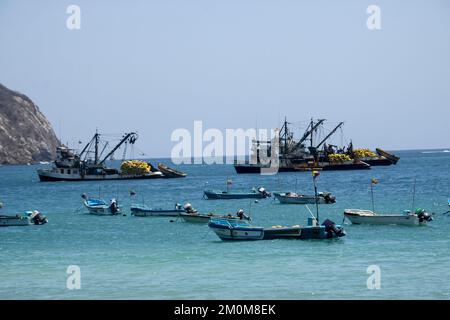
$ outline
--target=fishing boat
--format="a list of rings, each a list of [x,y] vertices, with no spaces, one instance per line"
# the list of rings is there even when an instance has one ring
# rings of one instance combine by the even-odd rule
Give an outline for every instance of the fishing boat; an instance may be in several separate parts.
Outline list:
[[[309,195],[299,194],[295,192],[273,192],[274,196],[280,203],[285,204],[315,204],[316,200],[320,204],[331,204],[336,202],[336,198],[332,194],[328,192],[318,192],[318,198],[316,199],[314,195]]]
[[[83,193],[82,198],[84,199],[83,203],[84,205],[88,210],[90,214],[97,215],[116,215],[120,213],[120,209],[118,203],[116,199],[111,199],[109,203],[108,203],[102,199],[94,198],[87,197],[87,195]]]
[[[303,227],[299,225],[289,227],[279,225],[266,228],[251,225],[248,221],[240,221],[237,223],[234,221],[228,221],[224,219],[211,219],[208,225],[216,234],[222,240],[262,240],[285,239],[297,239],[301,240],[324,239],[338,238],[346,235],[344,228],[327,219],[320,225],[319,222],[319,217],[318,194],[315,179],[320,173],[314,170],[313,175],[315,197],[316,211],[317,213],[315,217],[310,210],[311,216],[308,219],[308,225]]]
[[[378,213],[375,211],[374,190],[373,186],[379,183],[378,179],[372,178],[370,186],[372,207],[372,210],[356,209],[344,209],[344,218],[348,219],[353,224],[363,224],[386,225],[408,225],[412,226],[423,225],[433,220],[432,214],[428,213],[426,210],[419,208],[412,212],[409,210],[405,210],[403,214],[389,213]],[[415,206],[416,180],[414,180],[412,203],[412,208],[416,207]]]
[[[271,196],[271,194],[265,190],[266,189],[261,187],[256,190],[257,189],[253,189],[249,192],[230,192],[229,190],[225,191],[209,190],[204,190],[204,198],[209,199],[223,199],[221,200],[230,199],[261,199],[266,198]]]
[[[42,225],[48,222],[47,216],[41,214],[38,210],[34,210],[32,211],[27,211],[23,214],[9,215],[0,215],[0,227],[11,226],[19,226],[38,225]]]
[[[209,227],[221,240],[225,241],[232,240],[236,241],[249,240],[262,240],[264,237],[264,227],[253,226],[247,221],[240,220],[218,219],[212,219],[207,222]]]
[[[123,161],[120,169],[106,167],[106,160],[111,158],[120,147],[124,145],[126,150],[127,145],[134,145],[139,135],[133,132],[124,134],[118,143],[108,152],[105,151],[110,141],[102,141],[103,145],[100,151],[100,135],[97,131],[93,137],[80,153],[76,153],[75,149],[70,149],[64,146],[57,147],[55,164],[51,169],[40,169],[37,171],[40,181],[44,182],[55,181],[88,181],[92,180],[96,181],[111,180],[145,179],[164,178],[163,172],[151,170],[150,166],[143,161],[139,161],[139,166],[132,167],[138,160],[128,161]]]
[[[427,212],[423,209],[418,209],[414,212],[407,210],[402,214],[387,214],[377,213],[370,210],[354,209],[344,209],[344,216],[353,224],[363,224],[386,225],[404,225],[413,226],[424,225],[428,222],[432,221],[433,219],[432,215]]]
[[[238,174],[249,173],[258,173],[271,172],[270,168],[276,168],[277,172],[331,171],[340,170],[368,170],[373,166],[388,165],[395,164],[400,158],[386,153],[379,155],[371,152],[371,156],[361,158],[354,153],[353,146],[351,141],[348,146],[339,147],[327,143],[336,132],[343,127],[344,122],[340,122],[324,137],[319,138],[320,132],[328,131],[324,128],[325,119],[311,120],[304,133],[300,139],[294,139],[294,135],[293,131],[290,127],[292,124],[285,119],[283,126],[281,127],[279,137],[269,140],[258,140],[254,139],[252,142],[251,155],[249,161],[234,161],[234,168]],[[277,150],[278,158],[275,164],[267,155],[272,154],[275,147]]]
[[[392,164],[396,164],[400,159],[400,157],[394,155],[383,150],[379,148],[376,148],[376,150],[377,154],[389,160]]]
[[[187,175],[187,174],[178,170],[171,168],[166,165],[162,163],[158,163],[158,168],[163,175],[167,178],[177,178],[186,177]]]
[[[210,213],[204,214],[196,212],[198,211],[193,212],[189,212],[188,209],[186,213],[181,213],[180,216],[185,222],[198,223],[207,223],[212,219],[233,220],[250,221],[251,219],[250,217],[246,215],[242,209],[241,209],[235,214],[237,215],[225,214],[220,214]]]
[[[327,219],[322,225],[317,225],[312,219],[308,220],[309,222],[308,226],[303,227],[298,225],[290,227],[284,226],[274,226],[267,228],[252,225],[247,221],[223,219],[211,219],[208,224],[209,228],[215,232],[215,233],[220,239],[225,241],[236,240],[240,241],[245,240],[263,240],[286,239],[311,240],[316,239],[331,239],[345,236],[345,232],[342,227]]]
[[[166,217],[174,217],[178,216],[182,213],[186,212],[181,205],[177,203],[174,208],[170,209],[157,208],[153,208],[149,207],[144,204],[132,204],[130,209],[131,209],[132,216],[133,215],[137,217],[161,216]]]

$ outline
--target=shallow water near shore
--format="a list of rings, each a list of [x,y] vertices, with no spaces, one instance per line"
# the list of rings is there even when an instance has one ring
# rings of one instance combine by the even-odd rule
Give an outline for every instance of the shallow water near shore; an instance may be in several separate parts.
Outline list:
[[[412,207],[413,180],[417,178],[415,205],[435,213],[435,220],[423,227],[345,225],[347,236],[339,239],[320,241],[279,240],[248,242],[223,242],[205,225],[189,224],[175,218],[137,217],[129,215],[130,202],[145,202],[148,206],[171,208],[177,203],[189,202],[201,212],[235,213],[240,207],[252,216],[254,224],[260,226],[305,224],[309,213],[303,205],[280,205],[273,198],[261,200],[257,203],[249,200],[203,200],[203,188],[225,189],[227,177],[233,180],[232,190],[246,190],[263,185],[268,191],[293,191],[297,183],[297,192],[312,193],[311,173],[281,173],[273,176],[237,175],[232,165],[180,165],[180,169],[188,173],[187,178],[126,181],[40,183],[35,171],[44,165],[0,166],[0,199],[5,205],[1,213],[10,215],[35,208],[48,216],[49,223],[42,226],[0,228],[0,268],[2,275],[0,286],[0,299],[450,299],[450,214],[441,214],[449,209],[446,201],[450,196],[450,152],[423,153],[417,150],[396,152],[402,158],[396,166],[378,167],[362,171],[323,172],[317,180],[319,191],[330,191],[337,197],[337,204],[321,205],[320,218],[342,223],[344,208],[371,209],[370,181],[373,176],[381,182],[374,187],[375,209],[381,212],[401,212]],[[106,200],[117,197],[126,216],[99,217],[86,214],[80,196],[83,192],[95,196],[100,193]],[[367,267],[376,264],[381,268],[381,289],[372,291],[367,288]],[[81,270],[81,290],[66,289],[68,265],[78,265]],[[133,200],[129,196],[130,188],[137,192]],[[168,160],[152,159],[153,164],[160,160],[171,165]]]

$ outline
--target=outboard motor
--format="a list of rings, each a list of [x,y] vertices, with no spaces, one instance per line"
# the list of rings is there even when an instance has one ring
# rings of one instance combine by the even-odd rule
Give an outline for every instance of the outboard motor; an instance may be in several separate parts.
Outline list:
[[[428,213],[428,212],[423,209],[417,209],[415,213],[416,213],[419,219],[419,222],[424,222],[424,221],[428,222],[433,221],[433,219],[432,215]]]
[[[116,199],[111,199],[110,202],[110,204],[109,208],[112,214],[118,213],[119,211],[119,209],[118,204]]]
[[[184,206],[184,209],[186,213],[197,213],[197,210],[194,209],[190,203],[186,203]]]
[[[328,192],[324,192],[323,194],[322,192],[322,195],[324,199],[326,204],[334,203],[336,202],[336,198],[332,194]]]
[[[259,189],[258,187],[258,192],[262,194],[263,196],[263,198],[271,197],[271,194],[268,192],[267,192],[265,188],[261,187]]]
[[[251,221],[251,218],[245,214],[243,209],[239,209],[236,214],[237,218],[238,216],[240,220],[246,220]]]
[[[31,221],[36,225],[42,225],[48,222],[48,220],[46,216],[41,214],[39,211],[35,210],[34,210],[30,218],[31,218]]]
[[[329,238],[333,238],[333,233],[338,237],[342,237],[346,235],[345,230],[344,231],[343,227],[339,227],[332,221],[328,219],[326,219],[322,224],[324,227],[325,225],[325,230],[327,233],[327,237]]]

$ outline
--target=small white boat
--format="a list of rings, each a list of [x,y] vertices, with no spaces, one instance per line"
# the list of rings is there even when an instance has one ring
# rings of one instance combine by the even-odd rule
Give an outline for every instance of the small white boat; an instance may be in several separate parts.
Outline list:
[[[101,199],[89,198],[84,194],[83,193],[82,197],[84,200],[83,204],[88,210],[90,214],[97,215],[116,215],[120,213],[120,211],[118,203],[116,199],[111,199],[108,205],[104,200]]]
[[[178,216],[182,213],[186,212],[181,205],[177,203],[173,209],[153,208],[148,207],[144,204],[132,204],[130,208],[132,215],[136,216],[137,217],[152,217],[157,216],[170,217],[174,217]]]
[[[25,214],[10,215],[0,215],[0,227],[5,226],[20,226],[37,225],[41,225],[47,223],[48,219],[37,210],[27,211],[26,210]]]
[[[180,216],[185,222],[198,223],[208,223],[211,219],[234,220],[250,221],[252,219],[246,215],[242,209],[239,209],[236,214],[237,215],[227,214],[203,213],[199,213],[195,210],[191,210],[185,207],[186,209],[186,213],[181,213]]]
[[[247,221],[239,220],[217,219],[213,219],[208,222],[209,228],[214,231],[217,236],[223,241],[232,240],[262,240],[264,236],[264,227],[253,226]]]
[[[433,220],[433,217],[429,213],[422,209],[417,209],[416,212],[412,213],[408,210],[403,214],[386,214],[376,213],[370,210],[354,209],[344,209],[344,216],[353,224],[364,224],[387,225],[408,225],[412,226],[419,225],[423,225]]]
[[[316,204],[316,199],[314,195],[309,195],[299,194],[295,192],[274,192],[274,196],[280,203],[285,204]],[[317,198],[317,204],[331,204],[336,202],[336,198],[332,194],[328,192],[319,192]]]

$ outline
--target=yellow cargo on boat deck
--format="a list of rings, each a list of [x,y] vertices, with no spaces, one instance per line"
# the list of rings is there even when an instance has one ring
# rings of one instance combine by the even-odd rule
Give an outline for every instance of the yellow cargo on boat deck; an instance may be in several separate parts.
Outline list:
[[[144,161],[138,160],[127,160],[129,161],[124,161],[121,165],[120,169],[124,174],[139,175],[150,173],[151,169],[150,165]]]
[[[353,150],[355,157],[360,158],[372,157],[376,157],[376,154],[370,150],[366,148],[360,148],[362,149],[357,149]]]
[[[341,162],[350,161],[352,160],[351,157],[346,154],[330,154],[328,157],[331,162]]]

